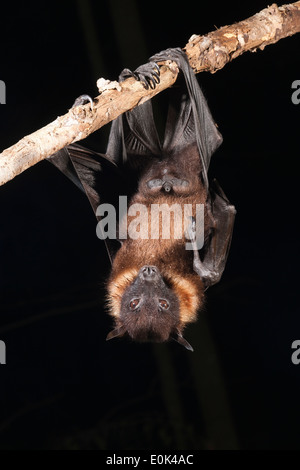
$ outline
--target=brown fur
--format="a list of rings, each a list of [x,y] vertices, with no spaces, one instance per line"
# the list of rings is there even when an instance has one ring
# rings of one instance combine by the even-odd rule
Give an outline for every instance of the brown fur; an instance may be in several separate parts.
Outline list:
[[[114,261],[110,278],[108,284],[108,301],[110,313],[115,319],[116,326],[123,327],[119,321],[120,317],[122,297],[126,290],[136,278],[140,269],[147,264],[157,267],[165,281],[176,295],[179,301],[179,315],[178,322],[174,321],[177,331],[181,332],[185,325],[196,320],[197,312],[203,304],[204,292],[204,286],[198,275],[193,271],[193,253],[185,249],[186,239],[183,232],[181,239],[174,239],[174,218],[171,218],[170,231],[170,239],[162,239],[163,232],[162,219],[159,220],[159,239],[151,239],[149,229],[151,225],[151,204],[179,204],[182,209],[184,204],[193,204],[193,215],[195,215],[195,204],[206,203],[206,193],[201,183],[200,176],[200,166],[198,153],[194,147],[189,149],[189,155],[172,156],[167,159],[155,162],[145,173],[140,180],[138,191],[130,202],[129,209],[134,204],[139,203],[147,207],[146,215],[140,216],[139,223],[140,233],[149,233],[149,239],[135,239],[127,238],[117,253]],[[160,189],[149,189],[147,182],[156,178],[162,178],[166,173],[172,177],[188,180],[188,186],[175,188],[170,194]],[[134,218],[129,217],[123,223],[127,230]],[[144,316],[143,322],[149,321],[149,317]],[[161,340],[167,339],[162,335]]]

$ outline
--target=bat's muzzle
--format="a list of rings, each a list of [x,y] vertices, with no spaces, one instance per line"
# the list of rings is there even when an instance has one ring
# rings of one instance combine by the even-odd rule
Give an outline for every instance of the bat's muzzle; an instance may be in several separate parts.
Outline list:
[[[154,281],[158,278],[158,274],[157,270],[155,266],[154,266],[147,265],[142,268],[141,267],[141,272],[142,278],[146,281]]]

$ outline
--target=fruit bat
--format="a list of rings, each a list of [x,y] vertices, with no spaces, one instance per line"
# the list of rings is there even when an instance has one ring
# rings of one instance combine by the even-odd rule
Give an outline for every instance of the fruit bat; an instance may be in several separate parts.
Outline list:
[[[235,215],[235,210],[216,181],[209,184],[207,175],[211,156],[221,143],[222,139],[194,74],[183,51],[179,49],[169,49],[152,57],[148,63],[131,72],[127,69],[122,72],[120,81],[132,75],[145,86],[154,88],[159,81],[159,62],[169,59],[177,63],[181,76],[173,88],[167,90],[169,102],[164,137],[160,139],[153,113],[152,99],[117,118],[112,124],[106,154],[98,154],[78,145],[70,145],[53,155],[50,160],[86,194],[99,222],[100,233],[105,232],[104,216],[106,212],[98,209],[108,208],[107,204],[118,209],[119,196],[127,196],[128,206],[111,238],[103,236],[112,265],[107,285],[108,310],[114,321],[114,329],[108,334],[107,340],[126,335],[137,341],[165,342],[172,338],[188,349],[194,350],[183,336],[183,329],[188,323],[196,321],[197,313],[204,303],[204,290],[220,280],[225,266],[230,245]],[[165,219],[165,212],[169,211],[169,219]]]

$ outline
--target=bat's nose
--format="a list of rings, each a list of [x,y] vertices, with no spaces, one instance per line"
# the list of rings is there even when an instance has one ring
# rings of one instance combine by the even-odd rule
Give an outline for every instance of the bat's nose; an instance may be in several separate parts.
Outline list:
[[[141,269],[143,277],[146,280],[150,280],[157,276],[157,268],[154,266],[146,265]]]

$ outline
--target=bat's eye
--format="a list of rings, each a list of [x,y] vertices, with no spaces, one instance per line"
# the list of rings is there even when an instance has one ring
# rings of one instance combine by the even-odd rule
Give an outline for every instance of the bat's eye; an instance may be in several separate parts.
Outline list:
[[[140,302],[140,299],[135,299],[131,300],[131,301],[129,305],[131,310],[135,310],[138,306]]]
[[[162,309],[167,310],[169,308],[169,304],[167,300],[163,299],[159,299],[159,304]]]

